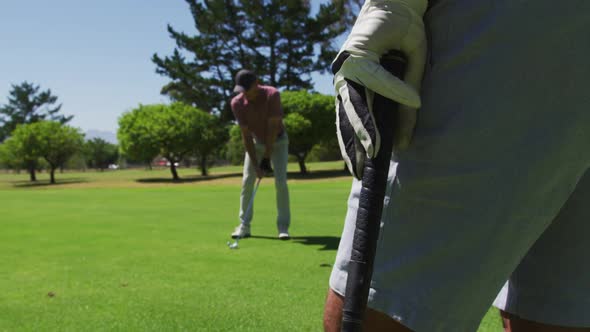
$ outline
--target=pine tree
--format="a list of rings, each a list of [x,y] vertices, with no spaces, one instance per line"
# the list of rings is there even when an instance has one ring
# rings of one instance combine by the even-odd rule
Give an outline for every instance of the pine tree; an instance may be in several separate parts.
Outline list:
[[[341,18],[339,23],[341,24],[343,28],[348,29],[352,27],[364,2],[364,0],[332,0],[333,4],[340,10],[341,14]]]
[[[341,23],[341,6],[332,3],[322,4],[317,14],[312,16],[309,1],[295,0],[214,0],[206,1],[186,0],[190,7],[197,31],[197,35],[192,36],[168,26],[169,35],[176,41],[177,46],[171,55],[163,58],[155,53],[152,60],[156,65],[156,72],[172,80],[161,91],[173,98],[214,113],[220,113],[223,120],[232,119],[229,103],[234,85],[233,78],[236,72],[243,68],[255,70],[262,84],[272,85],[280,89],[293,90],[301,89],[310,90],[313,86],[310,74],[317,71],[322,72],[329,70],[329,63],[335,55],[337,50],[331,41],[343,32],[345,27]]]
[[[56,121],[62,124],[69,122],[74,116],[66,116],[58,114],[62,105],[56,105],[58,97],[53,95],[51,90],[40,91],[40,86],[25,81],[17,86],[13,84],[8,96],[8,103],[0,108],[0,142],[10,135],[16,128],[20,124],[26,124],[38,122],[44,120]]]

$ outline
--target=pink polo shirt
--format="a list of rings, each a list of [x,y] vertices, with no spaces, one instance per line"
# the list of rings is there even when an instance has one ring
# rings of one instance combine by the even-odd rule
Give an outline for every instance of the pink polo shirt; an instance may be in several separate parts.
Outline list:
[[[280,100],[280,92],[275,88],[270,86],[258,85],[259,91],[256,100],[252,102],[248,101],[243,93],[239,94],[232,99],[231,104],[232,111],[237,121],[240,126],[246,126],[252,132],[258,143],[264,143],[266,138],[268,127],[268,119],[275,117],[283,117],[283,113]],[[278,137],[282,135],[284,131],[284,126],[281,121]]]

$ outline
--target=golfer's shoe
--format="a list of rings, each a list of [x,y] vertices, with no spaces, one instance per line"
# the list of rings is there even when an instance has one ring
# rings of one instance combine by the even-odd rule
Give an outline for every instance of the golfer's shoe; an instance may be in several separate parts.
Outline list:
[[[279,238],[281,240],[289,240],[290,238],[290,234],[289,236],[288,230],[284,229],[283,230],[279,229],[278,239]]]
[[[238,238],[246,238],[251,236],[250,227],[249,225],[240,224],[240,225],[236,227],[234,231],[231,235],[231,237],[235,239]]]

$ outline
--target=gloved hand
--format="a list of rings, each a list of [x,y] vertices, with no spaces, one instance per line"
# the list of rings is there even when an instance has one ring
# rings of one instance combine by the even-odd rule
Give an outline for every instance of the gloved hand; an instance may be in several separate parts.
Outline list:
[[[373,116],[373,104],[374,92],[401,104],[400,111],[406,112],[398,118],[405,123],[391,124],[392,130],[399,127],[400,131],[395,133],[395,139],[403,146],[407,146],[413,132],[416,117],[415,112],[421,104],[418,92],[424,68],[426,53],[426,41],[422,19],[426,6],[426,0],[416,0],[413,7],[395,0],[367,0],[363,6],[349,36],[332,65],[336,95],[337,132],[342,155],[352,175],[361,179],[365,158],[375,158],[380,148],[380,135]],[[381,56],[391,50],[399,50],[407,56],[408,64],[405,78],[408,84],[385,70],[379,63]]]
[[[269,174],[273,172],[269,158],[263,158],[261,161],[259,166],[262,171],[266,174]]]

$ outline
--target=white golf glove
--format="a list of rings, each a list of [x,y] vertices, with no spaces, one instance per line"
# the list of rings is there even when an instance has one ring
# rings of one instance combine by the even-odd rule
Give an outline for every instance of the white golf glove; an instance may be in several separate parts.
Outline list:
[[[416,120],[416,110],[421,104],[418,92],[423,73],[426,55],[426,41],[422,19],[426,6],[426,0],[367,0],[363,6],[349,36],[332,65],[336,94],[337,134],[342,155],[352,175],[361,179],[365,158],[375,158],[380,148],[380,135],[373,116],[373,96],[377,93],[400,104],[400,123],[390,125],[395,130],[394,141],[396,147],[403,148],[409,144]],[[380,58],[390,50],[402,51],[408,59],[405,82],[391,74],[379,64]]]

